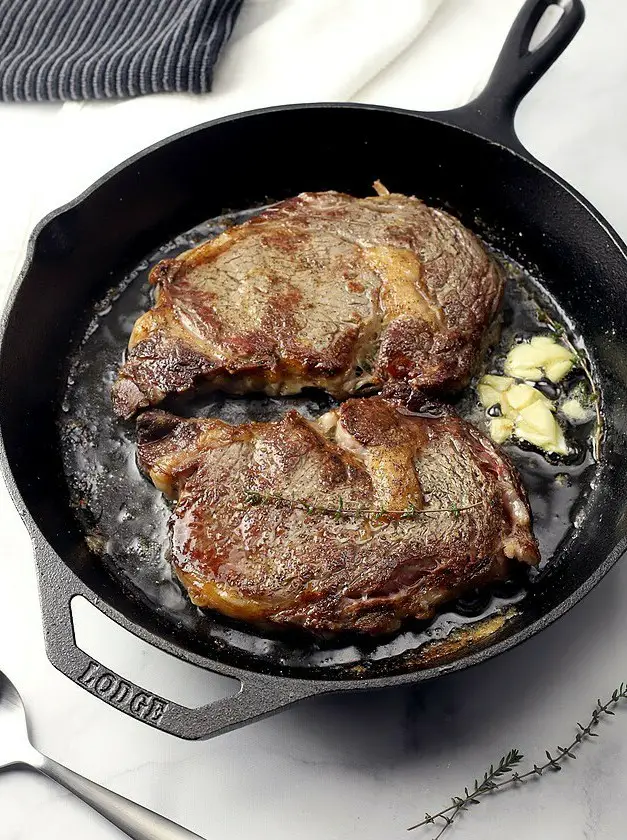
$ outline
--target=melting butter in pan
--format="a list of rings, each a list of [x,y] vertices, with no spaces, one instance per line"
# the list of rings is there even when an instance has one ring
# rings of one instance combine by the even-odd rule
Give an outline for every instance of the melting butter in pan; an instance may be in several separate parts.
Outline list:
[[[512,434],[537,446],[546,452],[567,455],[570,451],[561,428],[555,417],[556,405],[533,386],[523,382],[517,382],[513,377],[490,375],[485,375],[478,384],[479,398],[483,406],[488,410],[498,405],[501,415],[490,419],[490,435],[496,443],[501,443],[508,439]]]
[[[544,377],[556,383],[569,373],[575,362],[575,356],[570,350],[549,336],[535,336],[529,341],[515,345],[509,352],[505,360],[504,370],[507,375],[522,380],[538,381]]]
[[[548,453],[568,455],[570,450],[561,427],[556,418],[557,402],[549,399],[533,384],[543,379],[557,384],[570,372],[577,360],[576,355],[553,336],[539,335],[515,345],[508,352],[504,362],[504,376],[486,375],[478,383],[479,400],[490,413],[490,435],[495,442],[502,443],[511,436],[527,441]],[[571,422],[577,423],[590,419],[588,411],[575,399],[567,399],[560,408],[561,413]]]
[[[562,403],[560,409],[562,413],[572,424],[576,425],[590,421],[594,416],[594,408],[590,405],[583,404],[577,397],[570,397]]]

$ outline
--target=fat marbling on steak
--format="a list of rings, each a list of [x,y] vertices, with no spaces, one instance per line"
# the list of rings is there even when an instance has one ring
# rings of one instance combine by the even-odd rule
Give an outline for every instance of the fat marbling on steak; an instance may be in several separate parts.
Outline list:
[[[193,603],[245,621],[282,628],[296,627],[322,634],[347,631],[375,634],[395,631],[406,617],[430,618],[439,605],[477,586],[506,577],[516,563],[535,564],[540,560],[525,493],[515,470],[484,436],[442,404],[425,404],[425,398],[402,384],[387,385],[383,396],[350,399],[313,423],[291,409],[281,421],[233,426],[217,419],[183,419],[159,410],[149,410],[138,417],[138,454],[141,467],[167,496],[178,500],[171,518],[172,564]]]
[[[467,384],[503,295],[503,274],[477,238],[454,217],[406,195],[390,194],[378,183],[380,195],[360,199],[336,192],[305,193],[275,205],[255,217],[173,259],[163,260],[153,269],[150,280],[156,289],[156,305],[137,320],[130,338],[128,355],[112,391],[116,414],[129,418],[139,409],[160,403],[167,395],[192,392],[199,387],[242,393],[260,390],[272,395],[293,394],[308,386],[321,388],[340,399],[368,384],[379,386],[388,380],[398,380],[437,393],[457,390]]]

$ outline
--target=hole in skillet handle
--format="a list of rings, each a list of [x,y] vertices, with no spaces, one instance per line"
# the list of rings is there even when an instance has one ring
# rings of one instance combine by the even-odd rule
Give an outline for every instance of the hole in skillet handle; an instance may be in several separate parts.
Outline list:
[[[545,43],[558,24],[565,12],[565,5],[568,4],[568,0],[563,3],[556,2],[546,8],[537,24],[529,41],[527,51],[532,54]]]
[[[237,693],[239,686],[238,680],[211,672],[171,656],[151,646],[111,620],[82,596],[75,596],[70,603],[76,643],[79,648],[107,669],[116,671],[128,682],[134,676],[140,678],[145,690],[155,696],[161,695],[191,708],[196,708]]]

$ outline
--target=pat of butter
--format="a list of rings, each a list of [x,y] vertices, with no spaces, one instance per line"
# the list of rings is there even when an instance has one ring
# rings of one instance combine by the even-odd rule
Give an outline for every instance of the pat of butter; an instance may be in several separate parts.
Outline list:
[[[561,409],[562,413],[571,421],[575,422],[584,422],[589,420],[594,413],[593,409],[586,409],[577,399],[569,398],[562,404]]]
[[[545,376],[553,382],[559,382],[570,370],[574,365],[575,357],[572,352],[549,336],[535,336],[528,342],[523,342],[514,346],[507,355],[504,367],[505,372],[508,376],[524,380],[538,381]]]
[[[498,444],[505,442],[512,434],[537,446],[547,452],[567,455],[569,450],[562,431],[554,415],[556,407],[547,397],[534,387],[526,383],[518,383],[511,377],[492,375],[486,375],[478,382],[478,393],[480,401],[486,409],[496,405],[500,407],[502,417],[491,418],[489,426],[491,439]]]
[[[506,441],[511,435],[514,429],[514,421],[506,417],[497,417],[490,420],[490,436],[495,443],[500,444]]]
[[[549,452],[567,455],[569,451],[561,429],[554,416],[550,407],[544,403],[537,401],[521,409],[515,428],[515,435]]]
[[[539,390],[525,383],[520,383],[511,386],[506,393],[508,402],[514,410],[519,411],[528,406],[536,402],[541,402],[548,406],[552,406],[550,402]]]

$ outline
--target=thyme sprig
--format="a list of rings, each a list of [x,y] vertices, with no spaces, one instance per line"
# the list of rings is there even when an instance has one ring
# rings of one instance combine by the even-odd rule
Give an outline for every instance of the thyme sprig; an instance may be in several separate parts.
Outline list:
[[[594,404],[596,418],[595,431],[592,437],[592,454],[598,461],[602,434],[602,420],[600,406],[600,396],[584,351],[576,347],[569,337],[567,332],[563,325],[556,321],[544,310],[538,310],[538,319],[546,324],[571,352],[577,360],[577,364],[583,372],[590,386],[591,399]]]
[[[603,704],[599,698],[586,726],[577,723],[577,731],[572,741],[567,747],[557,746],[552,754],[548,749],[545,753],[546,759],[539,763],[534,763],[533,767],[521,774],[515,769],[525,756],[518,750],[513,749],[500,759],[496,767],[492,764],[480,780],[475,779],[472,788],[465,787],[463,796],[453,796],[451,805],[435,814],[425,813],[425,818],[420,822],[408,828],[409,831],[428,825],[435,825],[440,829],[432,840],[438,840],[461,813],[474,805],[480,804],[481,797],[511,786],[520,784],[543,775],[548,771],[560,771],[564,762],[569,759],[576,759],[575,751],[587,739],[599,736],[594,730],[604,715],[614,716],[613,708],[620,702],[627,699],[627,685],[623,682],[612,693],[609,699]]]
[[[412,519],[425,515],[447,513],[458,519],[461,512],[473,509],[481,506],[481,502],[468,505],[459,505],[453,502],[449,507],[421,509],[411,502],[405,509],[392,509],[382,506],[378,508],[358,507],[347,507],[344,503],[343,497],[339,497],[338,502],[332,506],[315,504],[306,499],[299,499],[275,493],[264,493],[246,489],[244,501],[247,505],[254,506],[265,504],[278,504],[297,509],[303,510],[309,514],[318,513],[331,515],[338,521],[344,518],[359,517],[366,519],[375,519],[384,518],[388,516],[403,519]]]

